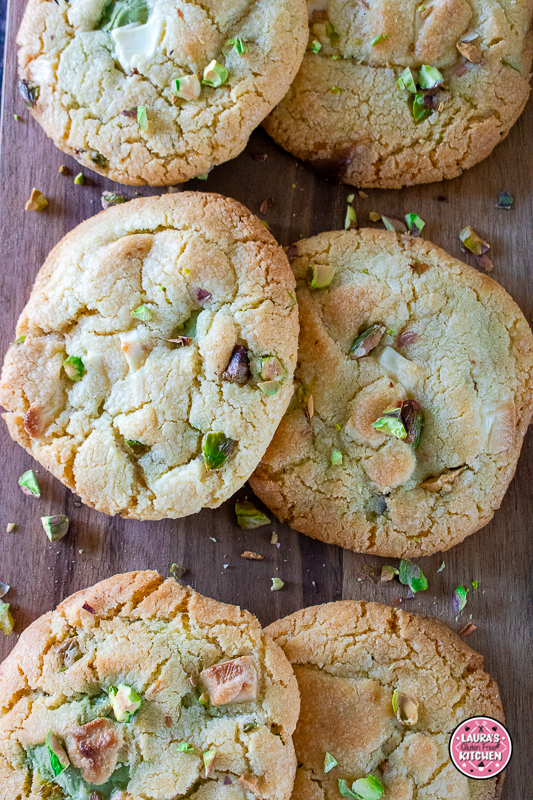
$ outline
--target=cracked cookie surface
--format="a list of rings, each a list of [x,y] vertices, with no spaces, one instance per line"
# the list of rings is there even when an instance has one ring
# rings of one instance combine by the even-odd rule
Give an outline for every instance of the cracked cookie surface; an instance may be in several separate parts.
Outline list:
[[[350,785],[354,780],[373,775],[381,781],[384,789],[383,800],[492,800],[500,796],[503,776],[488,780],[469,780],[451,764],[448,752],[448,736],[459,723],[470,716],[484,715],[505,721],[497,685],[482,669],[483,659],[439,621],[408,613],[376,603],[341,601],[305,609],[272,624],[266,630],[283,649],[295,671],[301,695],[301,711],[294,738],[298,766],[292,798],[296,800],[341,800],[337,781],[344,780]],[[410,695],[416,706],[416,724],[401,724],[393,711],[394,691]],[[339,763],[326,774],[323,770],[326,751]]]
[[[166,185],[186,181],[239,154],[244,148],[251,133],[286,93],[300,64],[308,38],[305,0],[211,0],[205,1],[166,0],[29,0],[18,36],[20,79],[39,89],[30,111],[57,146],[87,167],[124,184]],[[203,85],[204,71],[214,58],[229,73],[223,85]],[[185,77],[195,82],[190,99],[174,93],[173,80]],[[148,126],[141,131],[135,109],[145,107]],[[139,7],[144,14],[128,14],[128,6]],[[121,27],[114,27],[123,8]],[[227,43],[239,40],[236,48]]]
[[[310,18],[309,46],[297,76],[286,96],[263,124],[277,143],[330,177],[361,187],[393,188],[451,178],[485,158],[506,135],[522,111],[528,97],[533,40],[530,28],[532,12],[531,0],[435,0],[421,5],[417,0],[328,0],[308,3]],[[423,120],[416,122],[412,110],[415,86],[399,89],[398,78],[409,67],[418,82],[418,72],[423,65],[438,68],[444,85],[428,88]]]
[[[353,550],[395,557],[427,555],[451,547],[490,521],[513,475],[533,409],[533,335],[521,311],[504,289],[490,278],[455,259],[427,241],[386,231],[366,230],[325,233],[297,244],[292,265],[296,277],[301,329],[294,399],[263,459],[249,482],[255,492],[280,519],[309,536]],[[414,406],[412,400],[420,405],[423,416],[420,443],[409,443],[408,423],[394,435],[395,416]],[[350,355],[355,340],[377,325],[380,337],[366,354],[364,342]],[[327,289],[310,288],[309,269],[320,279],[333,267],[335,273]]]
[[[11,800],[36,800],[43,797],[55,800],[173,800],[183,797],[198,800],[289,800],[296,765],[291,737],[298,717],[299,699],[295,677],[286,658],[249,612],[204,597],[152,571],[120,574],[67,598],[57,609],[36,620],[25,632],[0,669],[0,794]],[[201,673],[227,661],[233,663],[246,661],[256,680],[255,692],[244,699],[228,694],[225,704],[211,705]],[[138,694],[140,704],[130,721],[120,723],[110,699],[110,688],[126,684]],[[54,752],[67,754],[65,771],[55,777],[50,772],[51,760],[45,742],[50,732],[56,736]]]
[[[285,254],[258,219],[237,202],[217,195],[184,193],[131,201],[104,211],[74,229],[53,249],[39,273],[29,301],[19,319],[16,335],[24,340],[11,346],[5,358],[0,387],[0,401],[8,411],[4,416],[11,436],[88,505],[106,513],[141,519],[178,517],[221,504],[245,482],[263,455],[291,397],[297,345],[298,314],[291,298],[295,282]],[[278,380],[261,380],[265,360],[284,367]],[[241,374],[226,374],[235,350],[241,354]],[[220,448],[208,438],[208,434],[220,435]]]

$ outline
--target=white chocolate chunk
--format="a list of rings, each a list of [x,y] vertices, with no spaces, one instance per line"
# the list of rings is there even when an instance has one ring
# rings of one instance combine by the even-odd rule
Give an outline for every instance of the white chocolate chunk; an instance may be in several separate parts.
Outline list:
[[[110,35],[114,38],[116,55],[118,60],[126,72],[130,72],[155,55],[156,49],[161,37],[163,25],[163,20],[161,16],[155,14],[143,25],[132,23],[112,30]]]
[[[131,372],[135,372],[141,367],[144,355],[143,348],[138,330],[135,329],[123,334],[118,334],[121,342],[121,348],[126,358]]]

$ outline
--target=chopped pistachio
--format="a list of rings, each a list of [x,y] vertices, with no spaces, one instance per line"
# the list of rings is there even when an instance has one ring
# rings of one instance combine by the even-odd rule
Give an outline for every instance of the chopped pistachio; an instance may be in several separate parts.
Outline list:
[[[401,418],[401,408],[394,409],[386,409],[383,416],[377,419],[372,425],[373,428],[400,439],[406,439],[407,435],[407,432]]]
[[[340,37],[338,33],[333,26],[329,20],[326,24],[325,29],[326,34],[329,40],[331,45],[334,47],[338,46],[340,42]]]
[[[254,721],[252,722],[246,723],[243,727],[243,732],[247,733],[257,729],[258,725],[258,723]]]
[[[131,314],[133,317],[142,321],[150,321],[152,318],[152,313],[148,307],[144,304],[131,311]]]
[[[370,221],[375,222],[379,222],[381,219],[381,215],[380,213],[371,211],[370,213],[369,211],[369,217]]]
[[[59,174],[64,175],[70,175],[70,169],[65,165],[61,165],[59,168]]]
[[[386,229],[386,230],[393,231],[399,233],[404,233],[408,230],[402,221],[394,218],[381,215],[381,219]]]
[[[26,339],[26,335],[22,335],[22,336],[16,338],[12,343],[12,345],[18,345],[23,344]]]
[[[143,104],[137,107],[137,120],[139,131],[143,132],[147,131],[149,126],[147,113],[146,108]]]
[[[480,47],[476,44],[474,44],[470,41],[465,41],[463,36],[462,38],[456,45],[457,49],[466,60],[474,64],[481,64],[485,58]]]
[[[201,84],[196,74],[191,75],[182,76],[172,81],[172,95],[188,101],[199,98],[201,93]]]
[[[21,79],[18,83],[19,94],[27,106],[31,108],[36,104],[40,94],[40,86],[31,83],[27,80]]]
[[[428,586],[427,580],[420,567],[409,559],[402,559],[400,562],[399,579],[402,584],[408,586],[410,590],[414,593],[427,590]]]
[[[106,209],[111,206],[121,204],[125,202],[126,198],[122,195],[117,193],[111,192],[103,192],[101,198],[101,203],[103,208]]]
[[[409,232],[414,236],[418,236],[424,227],[425,223],[417,214],[413,213],[409,213],[405,215],[405,218]]]
[[[40,498],[41,492],[35,477],[33,470],[28,470],[18,479],[18,483],[21,487],[24,493],[35,497]]]
[[[138,25],[144,25],[148,21],[149,13],[149,9],[146,0],[116,0],[113,2],[108,2],[103,4],[103,10],[97,23],[96,28],[109,32],[115,29],[136,23]]]
[[[363,357],[367,355],[379,344],[385,332],[385,326],[380,323],[376,323],[361,333],[354,341],[350,349],[348,354],[351,359],[355,359]]]
[[[405,725],[415,725],[418,720],[418,701],[414,696],[407,694],[395,689],[393,694],[392,703],[393,710],[396,715],[399,722]]]
[[[12,115],[14,116],[14,120],[16,121],[20,121],[21,119],[21,117],[17,114]]]
[[[207,692],[203,692],[200,696],[198,700],[199,704],[207,708],[210,704],[209,693]]]
[[[272,532],[270,543],[273,545],[278,545],[278,535],[276,532]]]
[[[80,172],[75,176],[74,180],[74,184],[77,185],[83,185],[84,183],[84,176],[82,172]]]
[[[443,77],[439,70],[434,67],[427,65],[422,65],[419,74],[419,84],[422,89],[429,89],[437,87],[443,83]]]
[[[208,177],[209,173],[203,173],[195,176],[196,179],[204,181],[208,179]]]
[[[261,358],[259,375],[262,380],[267,382],[274,381],[282,382],[287,376],[287,371],[283,364],[277,357],[268,355]]]
[[[312,264],[309,271],[310,273],[310,288],[322,289],[328,287],[332,282],[335,272],[335,268],[329,265],[323,264]]]
[[[320,42],[317,40],[313,40],[311,44],[311,48],[313,52],[313,53],[317,54],[321,50],[322,46]]]
[[[414,96],[411,109],[414,121],[416,122],[420,122],[428,118],[432,114],[432,109],[426,106],[424,98],[425,98],[424,92],[417,92]]]
[[[30,197],[25,206],[25,210],[30,211],[43,211],[48,205],[47,199],[44,194],[35,188],[33,188]]]
[[[379,800],[383,796],[384,790],[381,781],[377,778],[371,775],[367,776],[367,777],[356,780],[352,785],[352,789],[358,800]]]
[[[246,530],[253,529],[269,524],[272,521],[264,514],[260,510],[256,508],[254,504],[246,500],[237,500],[235,506],[235,510],[239,527]]]
[[[170,572],[173,577],[177,580],[181,579],[186,572],[187,571],[186,567],[176,563],[173,563],[170,568]]]
[[[437,573],[441,572],[445,567],[445,562],[443,561],[438,569],[437,568]]]
[[[202,311],[199,310],[193,310],[190,314],[188,318],[184,322],[177,326],[176,331],[186,337],[195,338],[197,333],[197,323],[198,317]]]
[[[211,749],[204,752],[203,755],[203,759],[205,771],[205,777],[207,778],[212,768],[213,764],[216,754],[216,749]]]
[[[331,457],[331,464],[335,466],[338,465],[342,465],[343,461],[343,457],[341,451],[337,450],[333,450]]]
[[[521,70],[515,66],[506,58],[501,58],[501,63],[505,66],[506,66],[519,73],[521,73]]]
[[[371,40],[371,46],[373,47],[380,43],[388,38],[387,34],[383,33],[376,36]]]
[[[380,577],[381,582],[387,582],[393,579],[397,575],[399,574],[399,570],[389,565],[383,565],[381,572],[381,579]]]
[[[335,94],[340,94],[342,91],[343,90],[339,87],[335,85],[330,88],[330,93]]]
[[[204,435],[202,442],[202,452],[205,465],[207,470],[216,470],[221,468],[233,451],[236,443],[222,432],[211,432]]]
[[[496,208],[509,210],[513,207],[514,200],[513,196],[509,192],[505,191],[498,194],[498,202]]]
[[[63,362],[63,367],[68,378],[73,382],[77,382],[81,380],[87,372],[81,357],[75,356],[68,356]]]
[[[122,722],[129,723],[134,715],[141,706],[142,700],[138,693],[132,687],[125,684],[120,684],[117,686],[111,686],[109,690],[109,696],[115,717],[118,722]]]
[[[357,227],[357,217],[355,209],[350,205],[348,205],[347,208],[344,226],[345,230]]]
[[[9,533],[13,532],[16,527],[16,523],[8,523],[6,528],[6,532]]]
[[[338,763],[336,759],[328,752],[326,751],[324,761],[324,772],[327,773],[333,769]]]
[[[482,255],[490,249],[490,245],[486,242],[482,240],[480,236],[473,230],[471,226],[467,226],[460,231],[459,237],[466,248],[476,255]]]
[[[400,89],[407,89],[411,93],[416,94],[417,89],[415,80],[411,70],[408,66],[401,74],[398,79],[397,82]]]
[[[10,604],[0,601],[0,632],[6,635],[10,635],[13,631],[14,623],[12,615],[10,611]]]
[[[148,446],[137,440],[124,438],[124,440],[126,445],[133,455],[138,456],[144,455],[150,448]]]
[[[284,581],[283,581],[279,578],[275,577],[271,579],[272,581],[271,591],[277,591],[283,588],[284,584]]]
[[[289,291],[287,289],[287,292],[291,301],[288,307],[290,308],[297,304],[297,301],[293,294]]]
[[[51,542],[55,542],[60,540],[67,534],[69,527],[69,518],[64,515],[53,515],[55,516],[41,517],[41,521],[46,534]]]
[[[50,731],[49,731],[46,738],[46,745],[49,757],[50,768],[55,778],[62,773],[70,764],[68,757],[63,747],[56,736]]]
[[[214,58],[205,68],[203,74],[203,83],[214,88],[218,88],[225,83],[229,74],[225,66],[219,64]]]
[[[248,48],[245,44],[242,38],[238,37],[233,38],[235,39],[231,39],[226,42],[226,45],[232,47],[236,51],[238,55],[242,57],[247,51],[248,53]]]
[[[479,588],[478,587],[478,580],[473,580],[472,583],[472,587],[475,589]]]
[[[190,753],[194,752],[194,746],[193,746],[187,742],[182,742],[176,749],[180,752]]]
[[[462,586],[463,585],[458,585],[455,590],[452,599],[452,603],[453,609],[456,614],[460,613],[465,607],[467,602],[467,594],[469,591],[469,589]]]
[[[107,168],[109,164],[108,159],[102,154],[96,151],[92,151],[89,155],[90,160],[97,166],[103,169]]]

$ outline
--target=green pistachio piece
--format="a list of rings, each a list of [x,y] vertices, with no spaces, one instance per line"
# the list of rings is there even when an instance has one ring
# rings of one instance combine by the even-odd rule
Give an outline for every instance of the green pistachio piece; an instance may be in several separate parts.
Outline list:
[[[138,127],[141,132],[144,132],[148,130],[148,118],[146,108],[144,105],[139,105],[137,108],[137,117]]]
[[[179,334],[188,338],[195,338],[197,331],[197,323],[198,317],[202,311],[196,310],[191,312],[191,313],[187,320],[177,326],[176,331]]]
[[[321,43],[317,40],[313,40],[311,44],[311,48],[313,52],[313,53],[317,54],[322,48],[322,47]]]
[[[67,534],[69,527],[69,518],[64,515],[53,515],[55,516],[41,517],[41,521],[46,534],[51,542],[55,542],[60,540]]]
[[[405,89],[414,94],[416,93],[417,89],[415,80],[411,70],[408,66],[400,75],[397,82],[400,89]]]
[[[199,704],[205,707],[209,707],[210,703],[209,694],[208,692],[203,692],[200,696],[198,700]]]
[[[277,591],[281,589],[282,589],[285,584],[284,583],[280,578],[275,577],[270,580],[272,580],[271,591]]]
[[[260,390],[261,391],[268,396],[271,396],[277,393],[280,387],[279,381],[274,381],[272,380],[270,381],[259,382],[257,385]]]
[[[133,317],[142,321],[148,321],[152,319],[152,313],[149,308],[145,305],[141,305],[130,312]]]
[[[142,700],[138,693],[130,686],[125,684],[121,684],[109,688],[109,696],[114,714],[117,721],[126,723],[130,722],[133,716],[140,708]]]
[[[263,381],[283,381],[287,376],[287,371],[281,361],[276,356],[265,356],[261,358],[261,362],[259,375]]]
[[[205,771],[205,776],[207,777],[211,771],[216,754],[216,749],[213,748],[203,753],[203,759]]]
[[[520,69],[519,69],[511,63],[509,59],[505,58],[500,59],[500,60],[503,65],[506,66],[519,73],[521,73]]]
[[[380,43],[381,42],[387,39],[387,34],[383,33],[376,36],[371,40],[371,46],[373,47]]]
[[[384,412],[384,416],[379,418],[371,425],[375,429],[399,439],[406,439],[407,435],[407,432],[401,418],[401,410],[397,409],[394,414]]]
[[[418,720],[418,701],[414,696],[407,694],[395,689],[393,694],[392,703],[393,710],[396,715],[399,722],[405,725],[415,725]]]
[[[225,66],[219,64],[214,58],[203,71],[203,83],[214,88],[218,88],[225,83],[229,74]]]
[[[109,0],[104,5],[102,12],[96,26],[97,29],[101,29],[109,32],[114,29],[134,23],[139,25],[143,25],[148,21],[149,11],[147,3],[143,0]]]
[[[328,21],[325,28],[326,34],[329,40],[331,45],[334,47],[338,46],[340,42],[340,37],[338,33],[335,29],[333,25]]]
[[[22,335],[14,340],[14,342],[12,342],[12,345],[18,345],[23,344],[26,339],[26,335]]]
[[[0,632],[6,635],[11,635],[12,631],[13,633],[14,623],[13,618],[10,611],[10,604],[0,601]]]
[[[338,763],[337,761],[330,753],[326,752],[324,762],[324,772],[327,773],[333,769]]]
[[[109,162],[107,158],[102,154],[98,152],[94,151],[89,154],[90,160],[97,166],[103,169],[108,167]]]
[[[74,184],[77,185],[83,185],[84,183],[84,176],[82,172],[80,172],[75,176],[74,180]]]
[[[312,264],[310,268],[310,280],[309,284],[311,288],[319,289],[328,287],[332,282],[335,272],[335,268],[329,265],[321,264]]]
[[[412,592],[416,594],[419,591],[425,591],[428,587],[428,582],[420,567],[409,559],[403,559],[400,561],[399,576],[399,580],[403,585],[407,585]]]
[[[413,118],[416,123],[420,122],[426,119],[431,115],[432,111],[430,108],[425,105],[424,98],[425,96],[423,92],[417,92],[414,97],[412,104],[412,112]]]
[[[63,747],[56,736],[50,731],[49,731],[46,738],[46,745],[48,752],[50,764],[50,768],[55,778],[62,773],[70,764],[68,757]]]
[[[270,524],[271,520],[250,502],[245,500],[241,501],[237,499],[235,506],[235,510],[239,527],[246,530],[258,528],[262,526]]]
[[[337,450],[333,450],[331,457],[331,464],[334,465],[342,465],[343,461],[343,457],[341,451]]]
[[[431,89],[443,83],[443,77],[439,70],[434,67],[427,65],[422,65],[419,74],[419,84],[422,89]]]
[[[124,203],[126,201],[124,196],[113,192],[103,192],[101,198],[102,208],[106,209],[111,206]]]
[[[379,779],[370,775],[365,778],[357,779],[352,785],[352,789],[355,795],[358,800],[380,800],[384,792],[383,785]]]
[[[194,752],[194,746],[186,742],[182,742],[178,747],[177,750],[180,752],[190,753]]]
[[[512,207],[514,202],[514,198],[508,191],[503,191],[498,194],[498,202],[496,208],[510,210]]]
[[[126,445],[133,455],[138,456],[142,456],[150,449],[148,445],[146,445],[141,442],[137,440],[129,439],[124,439]]]
[[[255,722],[248,722],[250,723],[246,723],[243,727],[243,732],[247,733],[257,729],[259,723]]]
[[[21,486],[24,493],[35,497],[40,498],[41,492],[35,477],[33,470],[27,470],[18,480],[18,484]]]
[[[459,237],[466,248],[476,255],[482,255],[490,249],[490,245],[486,242],[473,230],[471,226],[467,226],[460,231]]]
[[[405,215],[406,222],[409,232],[414,235],[419,235],[425,225],[425,223],[417,214],[413,213],[409,213]]]
[[[201,85],[200,81],[196,75],[192,74],[179,77],[172,82],[172,95],[188,101],[198,99],[201,93]]]
[[[376,323],[361,333],[354,341],[350,349],[348,354],[350,358],[355,359],[363,357],[367,355],[379,344],[386,330],[385,325],[380,323]]]
[[[355,209],[350,205],[348,205],[347,208],[344,226],[345,230],[349,230],[349,229],[357,227],[357,217]]]
[[[207,470],[216,470],[221,468],[234,450],[236,443],[222,432],[212,432],[204,435],[202,442],[202,451],[205,465]]]
[[[25,206],[25,211],[43,211],[48,205],[48,201],[44,194],[35,188],[33,188],[30,197]]]
[[[40,86],[31,83],[27,80],[21,79],[18,83],[19,94],[27,106],[31,108],[36,104],[40,94]]]
[[[81,357],[75,356],[68,356],[63,362],[63,367],[68,378],[73,382],[77,382],[81,380],[86,373],[86,369],[82,360]]]
[[[226,42],[226,45],[233,48],[241,58],[247,51],[248,53],[248,48],[245,44],[242,38],[238,37],[233,38],[235,39],[231,39]]]

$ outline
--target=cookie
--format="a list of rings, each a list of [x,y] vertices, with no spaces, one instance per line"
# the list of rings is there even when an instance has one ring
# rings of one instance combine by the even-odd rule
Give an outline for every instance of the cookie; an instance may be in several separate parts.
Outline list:
[[[20,92],[32,113],[56,146],[92,170],[124,184],[169,185],[189,180],[240,154],[252,132],[285,94],[300,65],[306,45],[308,31],[305,0],[192,0],[29,0],[18,35]]]
[[[87,504],[108,514],[143,519],[175,518],[220,505],[248,479],[267,447],[291,397],[297,345],[298,323],[293,297],[294,279],[285,254],[259,220],[235,201],[215,195],[190,192],[135,200],[104,211],[75,228],[54,248],[43,265],[17,327],[17,339],[7,352],[0,382],[0,401],[8,411],[4,416],[11,436]]]
[[[451,547],[490,521],[513,475],[523,439],[533,411],[533,335],[519,308],[499,284],[426,241],[376,229],[323,233],[290,249],[298,254],[292,264],[296,278],[301,327],[295,397],[250,484],[256,493],[279,518],[307,535],[360,552],[396,557],[427,555]]]
[[[297,76],[286,96],[263,124],[276,142],[329,177],[360,187],[394,188],[452,178],[488,156],[495,146],[505,137],[523,109],[528,98],[533,39],[530,29],[532,10],[530,0],[436,0],[422,5],[416,0],[335,0],[309,1],[310,20],[309,47]]]
[[[495,779],[469,780],[455,768],[449,759],[448,744],[450,734],[459,723],[472,716],[483,715],[505,721],[497,685],[483,670],[483,659],[439,621],[408,613],[376,603],[341,601],[305,609],[272,624],[266,630],[283,649],[295,671],[301,696],[301,714],[293,737],[298,765],[292,800],[341,800],[338,781],[345,781],[349,788],[354,781],[372,777],[376,791],[364,797],[380,798],[379,783],[384,791],[383,800],[492,800],[499,798],[504,772]],[[325,772],[325,756],[327,752],[338,763]]]
[[[26,630],[0,669],[0,794],[6,798],[93,800],[172,800],[184,796],[196,800],[289,800],[296,765],[292,737],[300,708],[296,680],[287,659],[249,612],[206,598],[152,571],[119,574],[67,598],[56,610],[41,617]]]

